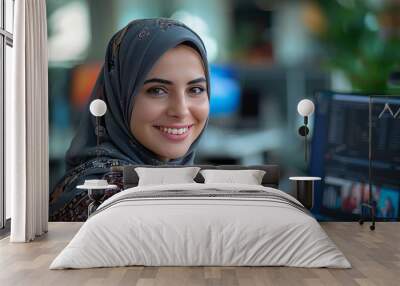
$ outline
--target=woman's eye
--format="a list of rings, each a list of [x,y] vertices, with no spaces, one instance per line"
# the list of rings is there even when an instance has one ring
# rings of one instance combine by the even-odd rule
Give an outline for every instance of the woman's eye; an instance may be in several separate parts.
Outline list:
[[[204,92],[206,90],[202,87],[192,87],[190,90],[191,93],[194,94],[200,94]]]
[[[148,93],[155,96],[159,96],[163,95],[167,93],[164,89],[156,87],[155,87],[148,89],[147,92]]]

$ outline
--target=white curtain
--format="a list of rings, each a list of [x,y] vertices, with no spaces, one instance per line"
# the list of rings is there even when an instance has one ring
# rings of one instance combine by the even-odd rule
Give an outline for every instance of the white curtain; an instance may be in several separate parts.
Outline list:
[[[46,7],[45,0],[19,0],[15,2],[14,35],[14,49],[13,92],[6,100],[6,144],[5,148],[6,152],[6,188],[11,189],[11,242],[28,242],[48,231],[48,179],[49,175],[48,164],[48,89],[47,34]]]

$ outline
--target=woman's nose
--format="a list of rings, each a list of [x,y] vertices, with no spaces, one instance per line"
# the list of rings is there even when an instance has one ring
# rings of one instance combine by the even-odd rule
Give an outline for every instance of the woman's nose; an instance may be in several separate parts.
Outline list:
[[[188,115],[190,113],[188,103],[185,97],[185,93],[180,93],[182,94],[177,94],[174,96],[170,97],[168,106],[168,110],[167,112],[169,116],[178,117],[184,117]]]

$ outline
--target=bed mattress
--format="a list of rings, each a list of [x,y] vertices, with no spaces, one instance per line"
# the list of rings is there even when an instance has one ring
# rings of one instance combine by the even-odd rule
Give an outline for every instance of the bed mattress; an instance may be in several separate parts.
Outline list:
[[[255,185],[231,184],[207,184],[191,183],[183,184],[148,186],[140,186],[125,190],[111,197],[100,205],[98,209],[82,226],[75,236],[50,265],[50,269],[110,267],[135,265],[154,266],[277,266],[351,268],[350,264],[312,215],[293,197],[277,189]]]

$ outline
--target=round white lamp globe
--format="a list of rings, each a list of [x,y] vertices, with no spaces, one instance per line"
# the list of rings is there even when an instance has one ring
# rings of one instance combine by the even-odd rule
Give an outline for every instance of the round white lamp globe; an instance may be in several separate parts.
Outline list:
[[[90,105],[90,111],[92,115],[97,116],[99,117],[104,115],[106,113],[107,109],[106,103],[102,100],[100,99],[96,99],[92,101]]]
[[[310,116],[314,111],[314,105],[312,101],[308,99],[303,99],[298,103],[297,108],[299,114],[305,117],[306,116]]]

